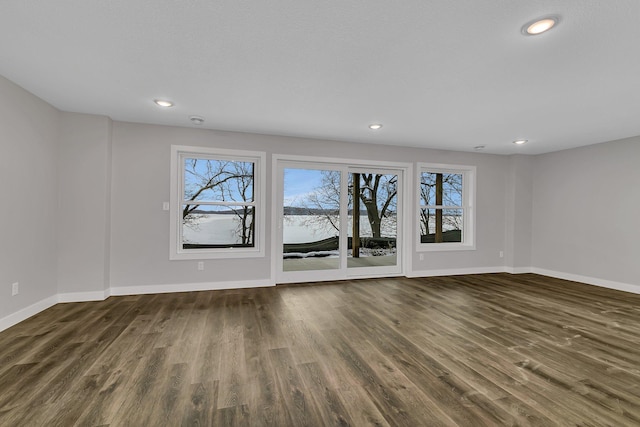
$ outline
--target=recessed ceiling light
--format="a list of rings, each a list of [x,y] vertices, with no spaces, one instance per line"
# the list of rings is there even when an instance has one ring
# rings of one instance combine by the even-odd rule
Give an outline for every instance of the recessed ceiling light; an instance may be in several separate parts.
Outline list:
[[[378,130],[382,128],[382,124],[371,124],[370,123],[369,128],[373,130]]]
[[[528,35],[538,35],[547,31],[554,27],[559,21],[559,17],[555,16],[549,16],[544,18],[531,21],[524,25],[522,29],[523,34]]]
[[[516,140],[512,142],[517,145],[522,145],[527,143],[528,141],[529,140],[524,140],[520,139],[522,140]]]
[[[204,122],[205,121],[203,117],[197,116],[190,116],[189,118],[192,123],[196,125],[202,125]]]
[[[487,147],[484,145],[477,145],[479,146],[475,146],[474,149],[475,150],[479,151],[484,149]]]
[[[153,101],[159,106],[164,107],[171,107],[174,105],[173,102],[167,100],[163,100],[157,99]]]

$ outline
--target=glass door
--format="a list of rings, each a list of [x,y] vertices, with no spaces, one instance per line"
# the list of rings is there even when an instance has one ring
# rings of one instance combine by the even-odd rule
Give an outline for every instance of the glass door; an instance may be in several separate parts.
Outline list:
[[[331,280],[340,278],[343,264],[342,255],[341,226],[342,171],[324,165],[288,163],[279,168],[282,186],[282,196],[279,208],[281,216],[280,220],[281,274],[288,281]]]
[[[282,160],[277,164],[277,193],[276,208],[278,215],[276,274],[277,283],[307,282],[344,279],[348,277],[367,277],[400,274],[402,270],[401,265],[399,237],[401,233],[401,192],[402,170],[394,170],[354,167],[348,165]]]
[[[362,275],[392,274],[401,272],[398,240],[401,216],[400,212],[399,193],[401,172],[375,169],[350,168],[348,172],[348,244],[347,267],[349,276]]]

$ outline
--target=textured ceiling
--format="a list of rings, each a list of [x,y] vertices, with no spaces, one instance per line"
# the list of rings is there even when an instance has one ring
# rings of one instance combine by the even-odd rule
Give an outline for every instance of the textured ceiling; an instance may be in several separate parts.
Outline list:
[[[116,120],[194,127],[187,118],[192,114],[205,117],[204,128],[351,141],[472,151],[474,146],[485,145],[485,152],[534,154],[640,135],[640,1],[636,0],[365,0],[205,0],[0,0],[0,74],[62,110],[107,115]],[[554,30],[536,37],[521,35],[522,24],[548,14],[560,15],[562,21]],[[172,109],[161,109],[152,103],[153,98],[167,98],[176,103]],[[366,126],[380,122],[385,126],[375,133]],[[522,138],[530,142],[518,148],[511,141]]]

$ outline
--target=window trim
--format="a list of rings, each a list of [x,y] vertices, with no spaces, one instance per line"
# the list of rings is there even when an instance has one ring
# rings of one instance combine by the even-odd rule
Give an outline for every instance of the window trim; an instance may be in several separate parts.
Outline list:
[[[266,152],[223,149],[193,146],[171,145],[171,163],[170,182],[171,186],[170,199],[170,260],[186,260],[265,257],[265,241],[266,207],[264,202],[266,191]],[[182,209],[184,181],[183,159],[188,157],[230,160],[249,162],[254,162],[254,180],[253,187],[254,205],[254,247],[233,247],[186,249],[182,248],[182,220],[181,215]],[[234,204],[241,205],[242,201]]]
[[[416,199],[415,214],[416,221],[414,230],[416,234],[416,252],[422,252],[458,251],[465,250],[475,250],[475,229],[476,221],[475,208],[476,186],[476,166],[445,164],[427,163],[417,162],[417,168],[416,191],[415,195]],[[421,191],[421,177],[423,172],[458,174],[462,174],[463,200],[461,206],[440,206],[437,208],[446,209],[463,209],[463,242],[421,243],[419,211],[424,208],[433,207],[429,205],[422,204]]]

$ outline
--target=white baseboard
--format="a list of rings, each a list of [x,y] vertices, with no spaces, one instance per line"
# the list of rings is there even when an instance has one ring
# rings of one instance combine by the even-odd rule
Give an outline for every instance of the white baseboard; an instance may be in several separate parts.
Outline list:
[[[44,299],[18,311],[0,319],[0,332],[23,321],[36,314],[49,308],[58,303],[58,295],[54,295],[45,299]]]
[[[533,268],[531,267],[504,267],[504,272],[506,272],[512,274],[518,274],[533,273]]]
[[[110,289],[110,294],[115,296],[149,294],[181,292],[217,290],[250,288],[276,286],[271,279],[263,279],[261,280],[217,282],[191,283],[140,286],[112,286]]]
[[[578,282],[601,287],[617,290],[638,294],[640,294],[640,285],[637,285],[613,281],[574,274],[542,269],[533,267],[530,272],[541,275],[567,280]]]
[[[406,277],[423,277],[440,276],[493,273],[504,272],[512,274],[520,274],[531,273],[567,280],[578,282],[601,287],[633,293],[640,294],[640,285],[618,282],[586,276],[532,267],[485,267],[481,268],[450,269],[442,270],[413,271]]]
[[[258,280],[231,282],[218,282],[160,285],[136,286],[112,287],[103,291],[82,292],[57,294],[40,301],[0,319],[0,332],[7,329],[52,306],[58,303],[94,301],[99,301],[104,300],[113,294],[118,296],[129,295],[198,291],[250,288],[275,286],[275,281],[268,279],[263,280]]]
[[[106,299],[110,294],[109,289],[104,291],[83,292],[67,293],[62,293],[57,295],[59,303],[78,302],[95,301],[101,301]]]
[[[426,270],[412,271],[407,274],[407,277],[413,278],[420,277],[447,276],[459,275],[478,274],[498,273],[507,272],[506,268],[503,266],[497,266],[495,267],[480,267],[474,268],[452,269]]]
[[[57,294],[42,300],[0,319],[0,332],[58,303],[92,301],[101,301],[112,295],[117,296],[146,294],[180,292],[268,287],[275,286],[275,282],[272,278],[262,280],[215,282],[176,284],[137,286],[114,286],[103,291],[68,293]],[[567,280],[633,293],[640,294],[640,285],[624,283],[567,273],[531,267],[520,267],[514,268],[502,266],[490,267],[412,271],[406,275],[411,278],[422,277],[447,276],[477,274],[500,273],[504,272],[513,274],[532,273]]]

